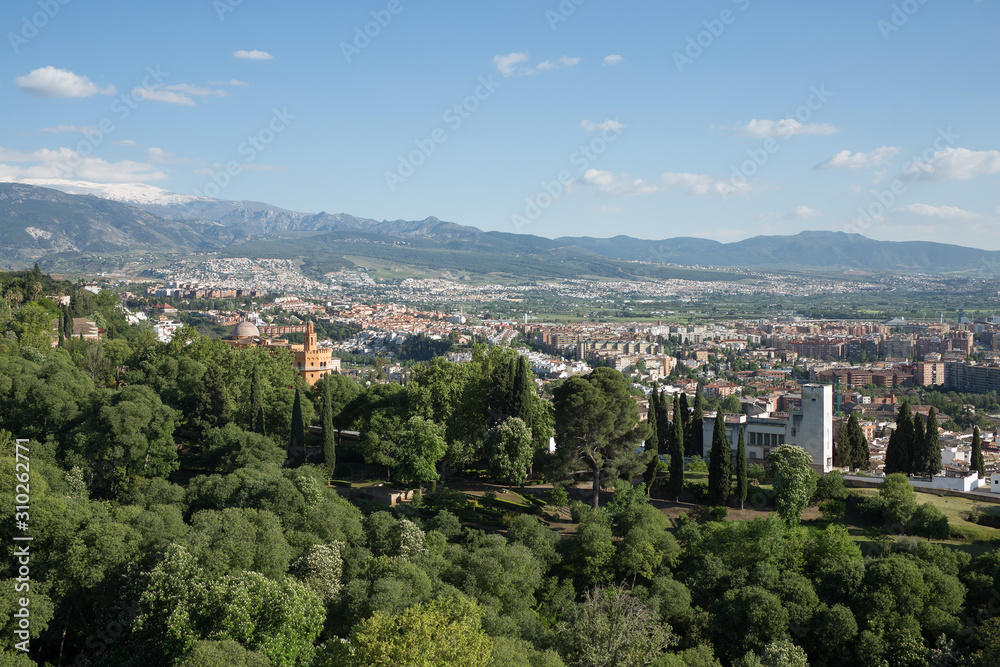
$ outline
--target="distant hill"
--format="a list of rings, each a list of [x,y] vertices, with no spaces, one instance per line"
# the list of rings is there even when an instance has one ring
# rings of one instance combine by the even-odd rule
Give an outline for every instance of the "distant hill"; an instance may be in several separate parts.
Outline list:
[[[242,238],[243,233],[216,223],[189,221],[168,221],[132,206],[92,196],[70,195],[51,189],[12,183],[0,183],[0,263],[11,268],[54,256],[83,256],[103,254],[124,254],[146,250],[158,252],[188,252],[194,249],[220,249]]]
[[[805,231],[793,236],[759,236],[728,244],[697,238],[675,238],[658,241],[643,241],[622,235],[609,239],[579,238],[562,238],[558,240],[591,250],[602,255],[622,259],[725,267],[853,269],[872,271],[900,271],[915,270],[933,272],[973,271],[994,253],[962,246],[921,241],[895,242],[873,240],[858,234],[824,231]]]
[[[15,268],[42,258],[58,258],[63,265],[84,264],[95,255],[126,255],[141,252],[171,254],[210,250],[233,256],[301,258],[305,269],[316,276],[342,267],[391,264],[433,272],[500,273],[527,279],[566,278],[570,277],[732,279],[732,274],[664,266],[805,270],[810,271],[918,271],[932,273],[971,271],[992,263],[993,253],[955,245],[926,242],[889,242],[841,232],[807,231],[791,236],[760,236],[729,244],[690,236],[650,241],[620,235],[612,238],[568,237],[552,239],[526,234],[486,231],[437,219],[380,221],[339,213],[298,213],[259,202],[222,200],[176,194],[142,184],[107,185],[64,182],[62,189],[88,194],[72,194],[25,184],[0,184],[0,264]]]

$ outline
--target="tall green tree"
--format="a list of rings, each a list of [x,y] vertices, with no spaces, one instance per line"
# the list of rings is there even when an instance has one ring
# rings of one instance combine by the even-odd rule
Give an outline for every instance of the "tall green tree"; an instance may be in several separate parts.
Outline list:
[[[691,456],[694,452],[690,451],[693,447],[690,436],[690,427],[691,419],[687,396],[684,392],[679,392],[680,408],[680,414],[684,428],[685,433],[686,455]],[[675,411],[674,419],[677,419],[678,412]],[[698,452],[699,456],[702,453]]]
[[[850,439],[850,448],[849,465],[852,469],[865,470],[870,469],[870,462],[869,443],[861,428],[856,414],[852,413],[849,419],[848,424]]]
[[[722,506],[728,502],[732,491],[732,459],[731,444],[725,432],[725,413],[720,410],[716,414],[710,457],[708,488],[710,502],[714,505]]]
[[[699,390],[696,395],[693,410],[689,417],[687,411],[684,412],[687,422],[685,433],[685,442],[688,443],[689,456],[703,456],[703,423],[704,413],[703,408],[702,393],[699,385]]]
[[[295,391],[287,453],[288,453],[288,459],[287,463],[288,467],[298,467],[305,463],[306,454],[305,445],[305,428],[302,414],[300,394],[297,388]]]
[[[250,419],[250,429],[258,434],[265,435],[264,416],[264,404],[263,389],[260,369],[258,365],[254,364],[252,373],[251,388]]]
[[[978,472],[980,479],[985,479],[985,465],[982,451],[981,438],[979,427],[975,426],[973,431],[972,446],[970,468]]]
[[[324,382],[324,394],[322,403],[322,420],[323,438],[322,442],[324,462],[328,477],[333,478],[336,464],[336,435],[333,422],[333,387],[332,383]]]
[[[744,509],[744,505],[748,492],[748,464],[746,452],[744,428],[741,426],[739,430],[736,467],[736,494],[740,502],[740,510]]]
[[[925,429],[924,422],[920,414],[917,413],[913,415],[913,444],[910,451],[910,464],[908,472],[913,475],[925,475],[927,462],[925,454]]]
[[[644,481],[648,495],[652,490],[652,486],[654,482],[659,463],[660,438],[659,433],[660,425],[658,417],[659,395],[658,387],[654,385],[653,393],[650,395],[647,421],[649,428],[649,434],[644,443],[644,449],[649,455],[649,462],[644,473]]]
[[[676,417],[673,423],[673,433],[670,443],[670,472],[669,491],[677,502],[683,489],[684,473],[684,432],[683,421]],[[679,398],[675,397],[675,417],[679,411]]]
[[[506,480],[512,484],[521,486],[525,483],[533,451],[531,433],[526,424],[519,417],[512,417],[488,432],[484,442],[484,452],[487,458],[487,472],[493,478]]]
[[[885,468],[885,474],[901,473],[908,474],[910,470],[910,453],[913,446],[914,430],[911,412],[908,401],[903,400],[896,418],[896,427],[891,435],[886,451]]]
[[[232,407],[222,370],[219,366],[212,365],[208,368],[203,377],[196,398],[194,419],[191,421],[202,434],[213,428],[222,428],[232,420]]]
[[[775,494],[775,503],[778,514],[788,523],[792,525],[799,523],[801,515],[813,494],[815,483],[811,474],[810,465],[812,461],[811,456],[803,449],[794,445],[787,444],[779,446],[772,451],[768,458],[774,478],[773,486]]]
[[[924,474],[931,476],[939,474],[942,468],[942,457],[941,452],[939,428],[935,410],[932,406],[928,415],[924,436],[922,442],[923,447],[921,452],[922,466]]]
[[[648,425],[639,421],[637,406],[629,391],[630,383],[620,372],[609,368],[599,368],[584,376],[573,376],[554,390],[554,413],[557,450],[565,477],[589,474],[593,484],[593,507],[598,508],[601,482],[620,478],[629,479],[645,466],[644,456],[635,456],[635,447],[646,438]]]

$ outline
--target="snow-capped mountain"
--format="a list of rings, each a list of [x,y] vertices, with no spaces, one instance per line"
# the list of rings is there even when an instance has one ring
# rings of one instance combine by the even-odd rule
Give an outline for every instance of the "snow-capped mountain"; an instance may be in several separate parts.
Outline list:
[[[59,179],[24,179],[23,183],[58,190],[68,194],[91,195],[110,200],[139,206],[150,205],[168,206],[189,205],[195,202],[212,202],[210,198],[174,193],[152,185],[141,183],[98,183],[83,181],[71,181]]]

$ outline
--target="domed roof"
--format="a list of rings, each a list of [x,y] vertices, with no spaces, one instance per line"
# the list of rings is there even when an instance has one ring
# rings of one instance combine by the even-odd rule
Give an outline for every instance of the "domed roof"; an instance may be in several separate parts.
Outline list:
[[[260,335],[259,329],[255,325],[248,321],[242,321],[235,326],[231,334],[233,338],[254,337],[259,337]]]

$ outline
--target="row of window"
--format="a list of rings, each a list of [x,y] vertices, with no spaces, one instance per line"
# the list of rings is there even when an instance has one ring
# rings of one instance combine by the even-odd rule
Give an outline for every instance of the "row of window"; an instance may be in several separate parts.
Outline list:
[[[748,434],[748,445],[765,446],[777,446],[785,444],[785,434],[759,433],[752,432]]]

